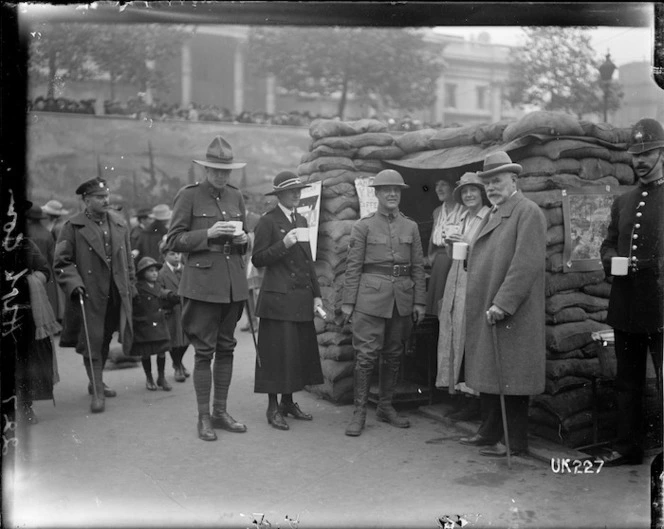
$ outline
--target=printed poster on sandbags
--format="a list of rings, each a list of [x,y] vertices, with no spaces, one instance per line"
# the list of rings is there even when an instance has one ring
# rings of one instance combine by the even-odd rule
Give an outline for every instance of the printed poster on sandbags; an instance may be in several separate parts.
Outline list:
[[[321,191],[322,187],[320,181],[309,184],[312,187],[303,188],[301,192],[301,197],[297,212],[303,216],[308,221],[309,239],[313,260],[316,261],[317,240],[320,215]]]
[[[355,179],[355,185],[360,207],[360,217],[364,217],[368,214],[377,211],[378,203],[375,193],[375,189],[368,186],[373,183],[374,177],[367,177],[365,178],[359,178]]]

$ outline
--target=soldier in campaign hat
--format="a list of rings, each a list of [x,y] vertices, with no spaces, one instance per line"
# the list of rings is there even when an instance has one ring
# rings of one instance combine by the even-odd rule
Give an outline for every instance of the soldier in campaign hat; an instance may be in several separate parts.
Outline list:
[[[356,354],[354,374],[354,412],[345,432],[347,436],[359,436],[365,426],[370,380],[376,362],[379,361],[379,400],[375,417],[396,427],[405,428],[411,426],[407,418],[399,416],[392,405],[392,401],[399,375],[400,358],[413,324],[423,320],[425,312],[425,279],[422,246],[417,223],[403,215],[399,210],[402,189],[408,188],[398,171],[388,169],[377,173],[372,184],[378,200],[378,209],[357,221],[351,231],[347,260],[342,305],[345,324],[352,318],[353,344]]]
[[[632,165],[638,181],[635,188],[620,195],[613,202],[607,234],[600,251],[605,273],[610,276],[612,258],[621,257],[629,259],[627,274],[613,276],[606,324],[613,326],[617,364],[616,382],[619,414],[618,437],[611,454],[605,458],[605,465],[641,464],[644,456],[645,422],[642,400],[645,384],[648,352],[652,355],[658,380],[659,399],[662,403],[662,365],[664,314],[664,129],[658,121],[647,118],[640,120],[633,126],[628,150],[632,155]]]
[[[86,208],[68,220],[64,225],[56,246],[53,265],[58,283],[66,295],[67,302],[61,346],[75,346],[77,352],[83,355],[85,367],[90,381],[88,391],[92,396],[91,411],[96,413],[105,411],[105,397],[114,397],[117,393],[103,383],[102,372],[109,353],[109,346],[113,333],[117,331],[126,356],[132,348],[132,298],[136,293],[134,264],[130,254],[129,228],[124,218],[109,206],[109,191],[105,179],[95,178],[82,183],[76,190]],[[83,297],[91,350],[87,346],[86,330],[82,320],[80,301]]]
[[[233,418],[227,411],[227,398],[232,375],[235,342],[234,331],[248,296],[248,289],[243,257],[247,248],[248,236],[244,229],[246,211],[242,193],[229,182],[231,171],[244,167],[247,163],[235,161],[230,143],[218,135],[210,142],[204,160],[193,160],[196,164],[205,168],[205,181],[182,187],[174,199],[172,218],[167,236],[167,248],[183,254],[185,264],[178,292],[182,299],[182,328],[195,349],[193,378],[198,408],[198,434],[200,439],[211,442],[217,439],[214,427],[241,434],[247,427]],[[212,402],[213,409],[210,415],[210,399],[213,388],[214,394]]]

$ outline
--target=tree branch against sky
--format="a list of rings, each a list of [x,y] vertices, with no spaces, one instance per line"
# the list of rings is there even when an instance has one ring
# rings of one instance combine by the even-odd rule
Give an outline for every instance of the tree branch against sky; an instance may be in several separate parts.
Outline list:
[[[598,58],[591,46],[588,28],[568,27],[536,27],[523,29],[525,40],[523,45],[512,49],[510,71],[506,98],[513,105],[535,105],[545,110],[569,112],[580,117],[585,114],[599,112],[603,107],[603,89],[600,81],[598,67],[605,58]],[[619,109],[622,93],[618,84],[615,80],[609,88],[608,111]]]
[[[328,95],[340,92],[338,115],[343,118],[346,103],[349,93],[359,97],[369,97],[389,107],[408,108],[422,108],[432,103],[435,96],[436,82],[442,71],[443,63],[439,55],[424,41],[420,32],[407,29],[387,30],[383,29],[327,27],[310,28],[262,27],[251,29],[248,50],[249,63],[254,72],[260,75],[273,74],[278,80],[278,84],[285,89],[314,94]]]

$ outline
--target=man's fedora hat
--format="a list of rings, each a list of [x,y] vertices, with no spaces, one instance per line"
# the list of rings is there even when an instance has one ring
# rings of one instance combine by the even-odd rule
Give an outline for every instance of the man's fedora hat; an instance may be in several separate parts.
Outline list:
[[[484,161],[483,170],[477,174],[481,178],[492,176],[498,173],[507,172],[518,174],[522,173],[522,166],[513,162],[507,153],[503,151],[497,151],[487,155]]]
[[[136,274],[138,275],[143,271],[151,267],[155,267],[159,270],[162,266],[162,264],[158,263],[154,258],[147,256],[140,259],[137,265]]]
[[[159,220],[163,221],[170,220],[172,216],[172,212],[167,204],[160,204],[153,207],[151,211],[148,215],[148,217],[155,220]]]
[[[76,189],[75,193],[84,197],[88,195],[103,194],[110,193],[109,188],[107,186],[106,181],[100,178],[96,177],[83,183]]]
[[[410,188],[404,181],[400,173],[395,170],[390,169],[386,169],[379,172],[374,178],[373,182],[368,187],[391,186],[396,186],[404,188]]]
[[[234,162],[232,149],[230,145],[225,139],[220,136],[216,136],[208,147],[205,160],[192,160],[196,163],[202,166],[206,167],[222,169],[239,169],[247,165],[245,162]]]
[[[282,171],[276,175],[273,181],[273,190],[265,194],[268,195],[276,195],[281,192],[294,189],[299,189],[308,187],[312,187],[310,185],[303,182],[297,175],[290,171]]]
[[[637,122],[632,128],[628,152],[632,154],[640,154],[655,149],[664,147],[664,129],[658,121],[650,118],[645,118]]]
[[[62,203],[56,200],[50,200],[42,207],[42,211],[46,214],[56,216],[61,216],[69,214],[69,210],[64,209]]]
[[[456,186],[453,192],[454,197],[457,203],[463,204],[461,196],[461,193],[464,188],[468,186],[476,186],[480,191],[483,203],[488,205],[489,201],[486,193],[484,184],[476,172],[467,172],[462,175],[460,179],[456,184]]]

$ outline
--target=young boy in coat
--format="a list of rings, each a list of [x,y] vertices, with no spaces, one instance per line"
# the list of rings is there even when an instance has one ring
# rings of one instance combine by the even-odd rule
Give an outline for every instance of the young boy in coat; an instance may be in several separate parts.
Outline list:
[[[183,365],[182,359],[189,345],[189,341],[184,333],[181,322],[182,315],[181,300],[177,294],[182,272],[181,253],[166,249],[164,241],[160,245],[160,250],[164,264],[158,272],[158,283],[168,296],[162,300],[162,304],[171,340],[170,353],[174,371],[174,379],[178,382],[184,382],[190,374]]]
[[[165,378],[165,370],[166,352],[170,349],[171,341],[162,305],[163,301],[177,296],[164,290],[157,284],[158,272],[162,265],[150,257],[142,257],[137,264],[137,285],[138,294],[133,300],[133,322],[135,335],[131,355],[141,357],[146,377],[146,388],[151,391],[155,391],[159,386],[165,391],[170,391],[172,388]],[[158,378],[155,385],[151,369],[151,355],[157,355]]]

